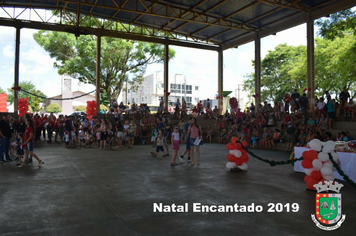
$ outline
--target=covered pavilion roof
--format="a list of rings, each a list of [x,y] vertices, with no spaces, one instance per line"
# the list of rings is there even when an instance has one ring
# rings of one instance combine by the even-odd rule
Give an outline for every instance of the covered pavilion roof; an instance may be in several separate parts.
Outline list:
[[[259,31],[259,37],[264,37],[306,22],[311,19],[315,19],[356,5],[356,1],[350,0],[219,0],[84,0],[0,0],[0,6],[3,10],[9,7],[28,9],[41,9],[52,10],[62,16],[68,13],[73,13],[96,19],[97,25],[83,25],[80,19],[69,26],[59,22],[54,24],[44,20],[36,22],[21,20],[22,27],[52,30],[61,30],[78,34],[94,34],[101,30],[103,36],[109,36],[161,43],[169,42],[169,44],[215,50],[232,48],[254,40],[255,33]],[[118,31],[109,30],[105,24],[101,24],[100,18],[120,23],[123,27]],[[17,16],[13,16],[8,12],[9,17],[0,19],[0,25],[13,25],[18,24]],[[134,30],[130,27],[136,26]]]

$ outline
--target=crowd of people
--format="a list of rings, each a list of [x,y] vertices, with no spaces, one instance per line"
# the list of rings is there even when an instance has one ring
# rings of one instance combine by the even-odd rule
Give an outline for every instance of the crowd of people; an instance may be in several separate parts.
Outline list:
[[[49,143],[56,142],[64,142],[66,148],[90,147],[94,146],[98,149],[112,148],[114,144],[118,150],[125,147],[132,148],[136,145],[151,143],[155,150],[150,154],[155,157],[159,152],[163,152],[163,156],[170,156],[170,150],[174,150],[170,165],[177,166],[177,157],[180,162],[184,162],[184,155],[187,154],[191,165],[200,164],[200,154],[199,147],[203,141],[211,143],[213,137],[218,138],[220,143],[229,143],[232,137],[238,137],[242,140],[247,140],[251,148],[276,149],[276,143],[287,142],[287,151],[292,151],[294,146],[304,146],[312,139],[343,141],[352,140],[353,138],[349,131],[340,132],[334,138],[328,130],[332,129],[332,120],[339,120],[343,117],[345,121],[355,121],[356,106],[346,88],[339,95],[340,102],[336,102],[327,91],[325,97],[315,98],[315,105],[314,114],[308,114],[309,103],[305,93],[301,97],[296,89],[292,95],[286,94],[283,102],[275,102],[273,106],[267,102],[254,106],[253,102],[243,113],[239,107],[236,112],[226,112],[221,116],[217,107],[211,108],[209,98],[205,108],[200,100],[188,114],[186,102],[177,100],[173,114],[163,108],[162,98],[157,113],[152,114],[149,107],[145,104],[137,105],[133,103],[130,107],[112,100],[108,114],[103,114],[102,118],[71,116],[60,115],[57,117],[52,113],[48,115],[41,114],[29,115],[15,119],[9,116],[4,116],[0,123],[1,154],[0,159],[1,163],[12,161],[9,152],[16,152],[19,168],[32,161],[32,157],[36,158],[40,167],[44,163],[33,151],[34,144],[43,140]],[[204,128],[199,125],[196,117],[201,115],[212,120],[211,124]],[[186,143],[186,148],[178,158],[179,143]],[[213,125],[217,126],[217,134],[214,133]],[[109,114],[114,115],[112,120],[108,119]],[[194,145],[196,153],[196,164],[194,158]],[[16,140],[10,144],[11,137]],[[178,121],[172,123],[172,119]],[[278,120],[280,125],[276,126]]]

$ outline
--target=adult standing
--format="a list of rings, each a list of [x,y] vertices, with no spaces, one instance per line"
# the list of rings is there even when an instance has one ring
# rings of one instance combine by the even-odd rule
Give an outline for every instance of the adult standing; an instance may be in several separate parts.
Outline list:
[[[299,102],[302,113],[303,114],[307,114],[309,106],[308,102],[308,98],[306,97],[306,93],[303,93],[302,97],[300,97]]]
[[[122,142],[124,135],[123,130],[124,132],[124,128],[120,120],[118,120],[115,128],[116,128],[117,143],[117,147],[119,150],[122,146]]]
[[[184,162],[184,158],[183,160],[185,154],[188,153],[188,157],[187,161],[189,162],[191,161],[190,154],[191,147],[190,146],[190,141],[188,142],[189,141],[185,142],[186,144],[186,148],[184,152],[183,152],[179,158],[180,162]],[[183,139],[185,139],[190,140],[190,136],[186,135],[188,134],[188,130],[192,122],[190,118],[187,123],[185,123],[183,130],[183,134],[184,134],[181,141],[184,142]]]
[[[26,145],[26,147],[24,149],[24,155],[25,157],[21,165],[17,166],[20,167],[21,167],[25,166],[26,161],[29,154],[33,157],[38,161],[38,167],[41,167],[42,163],[43,164],[45,163],[33,152],[34,146],[34,138],[35,128],[32,120],[31,119],[27,119],[26,122],[27,127],[26,128],[24,136],[24,145]]]
[[[336,114],[336,104],[334,99],[330,99],[332,100],[328,101],[327,106],[328,120],[329,129],[332,129],[332,120],[335,118]]]
[[[289,93],[285,93],[287,94],[285,95],[283,101],[284,99],[284,102],[285,112],[289,112],[289,110],[290,98]]]
[[[177,119],[180,119],[180,110],[181,104],[179,100],[179,98],[177,98],[177,100],[175,104],[175,112]]]
[[[191,150],[190,152],[191,160],[191,165],[193,166],[195,165],[194,156],[194,146],[196,147],[197,161],[197,165],[200,165],[200,155],[199,144],[196,144],[195,142],[197,138],[202,139],[202,132],[201,127],[202,126],[198,125],[197,120],[194,116],[192,119],[191,117],[191,124],[188,129],[188,132],[187,137],[190,136],[190,140],[189,139],[188,142],[190,141]],[[184,142],[187,142],[187,139],[188,138],[186,138]]]
[[[65,132],[67,132],[69,136],[69,142],[67,146],[66,146],[67,148],[71,147],[71,141],[72,139],[71,134],[73,126],[72,123],[72,118],[71,116],[67,116],[66,120],[65,121]]]
[[[166,134],[168,133],[164,132],[164,133],[163,141],[164,147],[167,152],[164,156],[163,154],[164,158],[166,156],[170,156],[168,147],[167,142],[167,138]],[[161,121],[158,126],[158,130],[164,129],[162,130],[165,130],[166,129],[165,118],[160,118],[160,122]]]
[[[2,119],[0,122],[0,162],[2,163],[6,161],[13,161],[11,160],[9,153],[10,144],[11,132],[10,125],[7,117],[5,116],[4,115]],[[4,152],[5,154],[6,160],[4,158]]]
[[[87,133],[89,129],[89,119],[88,119],[86,114],[84,114],[83,119],[82,117],[81,124],[82,124],[84,133]],[[112,100],[115,101],[117,100]]]
[[[331,100],[331,96],[328,91],[325,91],[326,100],[327,102]]]
[[[300,97],[300,94],[299,94],[297,89],[294,89],[294,91],[292,95],[291,96],[291,97],[293,101],[292,103],[294,103],[294,107],[293,111],[298,111],[300,107],[299,101]]]

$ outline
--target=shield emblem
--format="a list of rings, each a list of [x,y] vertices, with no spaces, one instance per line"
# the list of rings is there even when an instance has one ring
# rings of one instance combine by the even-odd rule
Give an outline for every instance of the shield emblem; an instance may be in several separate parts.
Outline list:
[[[339,221],[342,215],[341,214],[341,194],[337,194],[319,193],[317,194],[316,195],[316,218],[319,222],[327,225],[334,224]]]

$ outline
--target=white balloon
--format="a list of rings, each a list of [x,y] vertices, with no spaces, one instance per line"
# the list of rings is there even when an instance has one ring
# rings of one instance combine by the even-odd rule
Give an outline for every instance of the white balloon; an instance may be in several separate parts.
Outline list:
[[[320,171],[323,176],[326,175],[324,176],[332,175],[333,171],[331,167],[323,166],[320,170]]]
[[[236,166],[242,170],[247,170],[248,169],[248,165],[245,163],[241,164],[243,165]]]
[[[317,139],[314,139],[312,140],[308,143],[310,147],[310,148],[316,151],[321,151],[321,146],[322,148],[321,141]]]
[[[332,157],[335,162],[338,163],[338,157],[337,153],[333,151],[334,152],[331,152]]]
[[[335,178],[333,174],[329,175],[322,175],[324,179],[329,180],[334,180]]]
[[[308,168],[310,169],[305,169],[305,173],[306,175],[310,175],[312,171],[317,170],[314,168]]]
[[[317,170],[320,170],[321,169],[323,165],[321,161],[318,159],[314,159],[312,163],[313,167]]]
[[[333,168],[333,164],[329,161],[328,161],[324,163],[323,162],[323,167],[326,167]]]
[[[241,151],[238,150],[234,150],[234,153],[235,157],[239,158],[239,156],[240,158],[242,154]]]
[[[236,163],[234,162],[229,162],[226,164],[226,168],[230,169],[235,167],[236,165]]]
[[[335,150],[335,142],[333,141],[327,141],[324,146],[323,148],[323,152],[328,153],[329,153]]]
[[[320,152],[318,155],[318,159],[323,162],[330,160],[329,159],[329,158],[328,154],[324,152]]]
[[[235,150],[229,150],[229,153],[233,155],[234,155]]]

